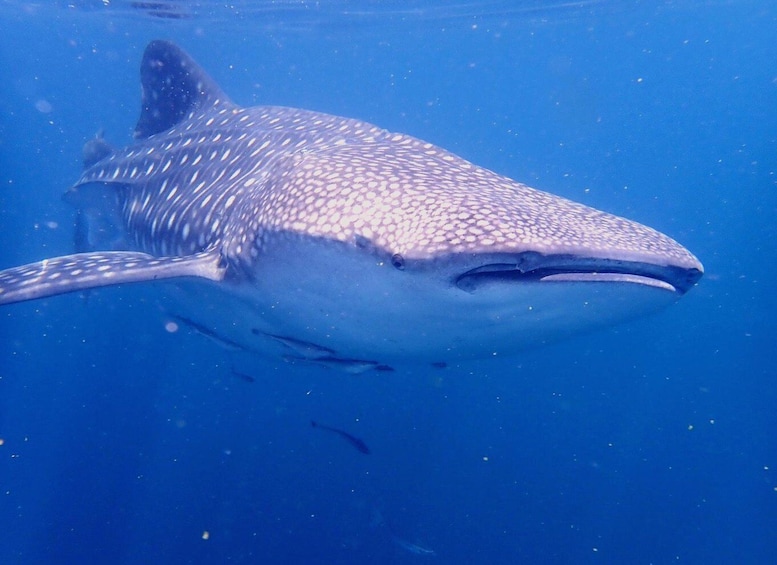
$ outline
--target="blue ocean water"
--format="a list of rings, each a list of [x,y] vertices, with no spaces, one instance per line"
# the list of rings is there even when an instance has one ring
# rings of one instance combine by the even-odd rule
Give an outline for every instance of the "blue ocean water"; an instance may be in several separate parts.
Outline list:
[[[235,376],[224,350],[197,334],[165,331],[165,316],[152,289],[141,285],[2,307],[0,317],[0,563],[170,563],[777,563],[777,425],[775,260],[777,256],[777,8],[765,1],[721,2],[340,2],[118,2],[0,3],[0,70],[0,268],[72,252],[73,212],[60,197],[81,172],[81,145],[101,128],[116,145],[128,144],[139,110],[138,62],[149,39],[170,38],[187,49],[238,103],[297,106],[356,118],[421,137],[517,180],[650,225],[681,241],[705,263],[706,277],[677,305],[650,317],[507,358],[448,367],[356,376],[269,360],[253,368],[254,383]],[[366,441],[373,453],[366,457],[336,435],[310,428],[311,419],[344,429]],[[396,540],[433,550],[435,555],[415,554]]]

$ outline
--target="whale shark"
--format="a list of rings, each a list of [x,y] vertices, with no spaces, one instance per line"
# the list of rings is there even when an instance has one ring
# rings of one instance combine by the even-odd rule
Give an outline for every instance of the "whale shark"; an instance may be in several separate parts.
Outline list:
[[[0,270],[0,305],[109,286],[142,283],[151,284],[175,319],[233,348],[351,370],[390,370],[397,362],[426,362],[438,367],[460,360],[511,354],[523,348],[660,310],[690,290],[704,273],[701,262],[678,242],[648,226],[532,188],[476,165],[433,144],[362,121],[308,110],[276,106],[243,107],[235,103],[187,53],[169,41],[154,40],[146,47],[141,64],[142,104],[132,143],[115,149],[100,134],[84,146],[84,172],[63,197],[76,208],[76,253]]]

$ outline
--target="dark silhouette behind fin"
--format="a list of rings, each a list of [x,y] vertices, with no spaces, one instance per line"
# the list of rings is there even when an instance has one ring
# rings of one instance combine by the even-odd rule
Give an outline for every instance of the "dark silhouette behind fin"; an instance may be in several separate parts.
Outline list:
[[[97,163],[113,154],[115,150],[104,140],[104,132],[101,128],[93,138],[87,141],[82,150],[83,169],[87,169]]]

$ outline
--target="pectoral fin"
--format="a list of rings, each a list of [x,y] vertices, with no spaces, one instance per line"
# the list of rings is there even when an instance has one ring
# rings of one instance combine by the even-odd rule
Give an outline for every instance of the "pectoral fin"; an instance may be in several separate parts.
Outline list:
[[[218,250],[210,250],[188,256],[156,257],[144,253],[119,251],[113,252],[83,253],[57,257],[0,271],[0,305],[41,298],[76,291],[133,282],[143,282],[181,277],[198,277],[216,281],[223,279],[226,268]]]

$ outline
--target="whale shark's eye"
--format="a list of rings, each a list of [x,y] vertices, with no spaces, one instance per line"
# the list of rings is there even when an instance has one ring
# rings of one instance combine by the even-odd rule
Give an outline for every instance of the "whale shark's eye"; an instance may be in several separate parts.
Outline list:
[[[394,254],[391,258],[391,262],[394,267],[399,270],[404,270],[405,265],[405,261],[404,257],[400,254]]]

